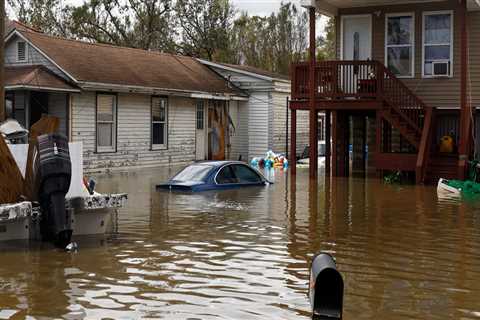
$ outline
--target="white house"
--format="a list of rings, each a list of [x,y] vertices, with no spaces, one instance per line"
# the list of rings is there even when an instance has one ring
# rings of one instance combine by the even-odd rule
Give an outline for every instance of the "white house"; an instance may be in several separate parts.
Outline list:
[[[286,147],[287,129],[286,100],[290,93],[290,84],[287,78],[249,67],[221,65],[187,57],[129,48],[90,43],[51,36],[13,21],[5,40],[5,83],[7,115],[16,119],[27,128],[40,119],[43,114],[54,115],[60,119],[60,129],[72,142],[83,141],[85,172],[93,172],[180,164],[197,160],[250,159],[255,156],[260,156],[271,149],[277,152],[284,152]],[[299,115],[298,142],[299,154],[308,142],[307,116]]]
[[[272,150],[278,153],[286,153],[286,143],[289,132],[287,122],[287,111],[287,100],[290,96],[291,81],[288,77],[249,66],[236,65],[216,63],[203,60],[198,60],[222,76],[236,87],[239,88],[249,96],[248,101],[238,101],[238,114],[233,113],[232,117],[235,121],[236,134],[232,138],[232,157],[247,159],[263,156],[267,150]],[[301,154],[309,142],[308,137],[308,112],[299,111],[297,122],[297,154]]]

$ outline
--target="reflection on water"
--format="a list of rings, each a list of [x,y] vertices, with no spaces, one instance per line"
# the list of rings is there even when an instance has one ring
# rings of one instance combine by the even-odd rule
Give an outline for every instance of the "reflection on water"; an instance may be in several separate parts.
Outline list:
[[[437,199],[435,188],[385,185],[376,180],[336,179],[326,180],[321,176],[318,185],[307,180],[308,170],[299,169],[297,179],[291,179],[282,171],[269,171],[265,175],[276,184],[264,188],[195,194],[155,193],[155,184],[164,180],[176,170],[160,169],[99,178],[99,188],[111,192],[125,191],[130,194],[128,208],[120,211],[118,217],[118,232],[105,238],[79,238],[80,251],[74,255],[59,251],[46,244],[36,244],[29,247],[16,243],[3,245],[0,250],[0,319],[16,318],[117,319],[155,318],[176,319],[307,319],[309,307],[307,298],[308,264],[313,254],[321,250],[333,253],[345,278],[345,319],[476,319],[480,317],[480,234],[479,207],[474,201],[463,203],[450,199]]]

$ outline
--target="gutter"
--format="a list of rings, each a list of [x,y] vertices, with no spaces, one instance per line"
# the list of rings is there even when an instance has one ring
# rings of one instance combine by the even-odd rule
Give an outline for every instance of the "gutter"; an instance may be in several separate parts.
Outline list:
[[[127,93],[135,93],[157,95],[170,95],[184,97],[199,97],[216,100],[248,100],[248,97],[239,95],[222,93],[211,93],[199,91],[192,91],[175,89],[161,88],[137,86],[115,84],[79,81],[78,84],[83,90],[116,92]]]

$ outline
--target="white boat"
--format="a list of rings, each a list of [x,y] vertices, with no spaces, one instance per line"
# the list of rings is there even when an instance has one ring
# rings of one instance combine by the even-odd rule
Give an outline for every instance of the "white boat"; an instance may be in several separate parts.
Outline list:
[[[69,143],[70,158],[72,166],[72,173],[70,187],[65,199],[66,210],[71,210],[73,236],[80,235],[93,235],[104,234],[107,230],[113,212],[120,208],[124,207],[128,198],[127,194],[101,194],[96,192],[90,194],[83,182],[83,151],[81,142]],[[28,201],[11,204],[0,204],[0,241],[13,240],[40,240],[40,222],[41,211],[39,205]],[[11,152],[22,174],[25,175],[25,169],[28,150],[28,145],[15,144],[9,146]]]
[[[440,196],[449,196],[460,197],[461,195],[461,189],[459,189],[452,187],[448,185],[448,180],[444,179],[439,179],[439,181],[437,187],[437,194]]]

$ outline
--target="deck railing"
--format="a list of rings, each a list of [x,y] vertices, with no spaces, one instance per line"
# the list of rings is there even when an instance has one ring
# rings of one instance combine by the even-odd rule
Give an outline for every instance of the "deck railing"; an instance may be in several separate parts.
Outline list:
[[[407,121],[414,129],[421,131],[423,124],[426,105],[399,79],[387,68],[381,63],[377,61],[322,61],[316,63],[315,74],[315,82],[314,87],[316,100],[379,100],[384,101]],[[309,63],[303,62],[292,65],[292,100],[309,100],[310,89],[309,82]]]

